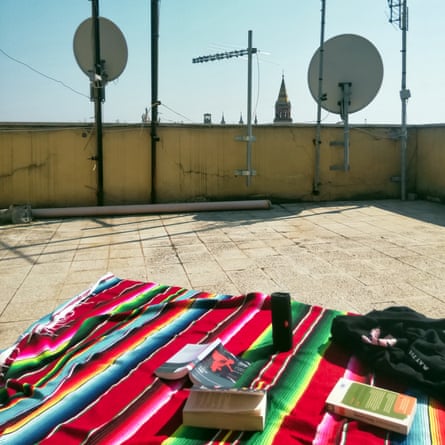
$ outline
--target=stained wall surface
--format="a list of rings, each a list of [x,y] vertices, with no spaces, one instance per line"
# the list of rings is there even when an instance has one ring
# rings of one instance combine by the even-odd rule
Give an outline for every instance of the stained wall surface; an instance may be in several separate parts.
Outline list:
[[[401,163],[399,127],[372,126],[350,126],[349,169],[344,171],[344,128],[340,125],[322,126],[318,158],[315,142],[316,126],[294,124],[253,126],[254,141],[251,145],[251,168],[256,174],[249,180],[242,172],[247,170],[248,163],[247,142],[238,140],[246,135],[246,126],[206,125],[159,125],[158,130],[159,140],[153,153],[149,126],[134,125],[106,125],[103,130],[103,185],[105,205],[112,205],[266,198],[275,201],[324,201],[358,199],[399,198],[401,193]],[[33,208],[50,207],[90,206],[97,204],[98,164],[96,149],[96,134],[92,126],[49,124],[0,124],[0,207],[7,207],[12,204],[30,204]],[[445,125],[409,126],[406,162],[406,191],[410,196],[431,197],[437,200],[445,200],[445,177],[443,170],[445,163]]]

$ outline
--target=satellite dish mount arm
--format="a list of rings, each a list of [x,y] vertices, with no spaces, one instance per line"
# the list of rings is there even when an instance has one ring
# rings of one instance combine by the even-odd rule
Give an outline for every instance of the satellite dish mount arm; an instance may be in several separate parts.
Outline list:
[[[104,60],[101,60],[97,67],[95,67],[95,70],[90,72],[90,100],[93,102],[99,101],[103,104],[105,101],[105,86],[107,82],[107,76],[104,68],[105,62]]]
[[[349,82],[340,82],[339,86],[342,92],[342,98],[340,102],[339,103],[340,109],[340,113],[341,117],[344,122],[348,121],[349,107],[350,103],[351,89],[351,85],[353,85]]]
[[[352,82],[342,82],[338,84],[341,89],[341,101],[339,101],[340,110],[340,114],[344,124],[344,139],[343,143],[344,149],[344,159],[343,170],[348,171],[350,167],[349,164],[349,147],[350,143],[349,138],[349,111],[351,91]]]

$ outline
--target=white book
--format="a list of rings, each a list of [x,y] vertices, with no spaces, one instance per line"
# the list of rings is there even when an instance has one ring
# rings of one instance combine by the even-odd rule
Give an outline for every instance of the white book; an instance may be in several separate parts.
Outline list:
[[[193,388],[192,389],[183,409],[183,421],[184,425],[219,429],[260,431],[264,430],[267,404],[267,392],[260,390],[238,389],[219,389]]]

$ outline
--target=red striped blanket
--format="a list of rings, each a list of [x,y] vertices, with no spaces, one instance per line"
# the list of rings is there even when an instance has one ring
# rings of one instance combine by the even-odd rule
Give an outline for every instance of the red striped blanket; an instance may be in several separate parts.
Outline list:
[[[344,376],[360,381],[369,379],[368,370],[329,340],[331,323],[340,312],[296,302],[292,303],[293,327],[293,349],[279,354],[273,353],[269,296],[258,292],[239,296],[232,296],[184,289],[179,287],[126,280],[107,274],[94,286],[76,296],[28,328],[13,346],[0,355],[0,444],[162,444],[190,445],[208,443],[273,444],[441,444],[445,439],[445,408],[423,394],[411,391],[419,400],[418,411],[410,435],[405,437],[328,414],[324,407],[325,398],[339,377]],[[248,376],[252,386],[268,389],[268,409],[265,431],[259,432],[222,431],[182,426],[181,413],[191,385],[188,378],[172,381],[162,381],[154,375],[154,370],[169,357],[187,343],[207,342],[219,337],[230,351],[252,362]]]

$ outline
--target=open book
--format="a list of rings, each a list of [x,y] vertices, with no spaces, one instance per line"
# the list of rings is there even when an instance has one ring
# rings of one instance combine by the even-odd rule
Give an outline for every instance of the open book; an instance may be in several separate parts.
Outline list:
[[[228,351],[223,345],[219,339],[211,343],[203,344],[188,344],[171,357],[154,372],[157,376],[166,379],[173,379],[182,378],[188,375],[193,384],[189,396],[183,409],[183,421],[185,425],[210,428],[260,431],[264,429],[267,400],[267,395],[265,391],[240,388],[241,378],[250,365],[249,361],[240,358]]]
[[[219,339],[211,343],[201,344],[188,344],[171,357],[154,372],[158,377],[166,379],[176,379],[184,377],[188,374],[191,381],[197,386],[203,386],[207,388],[230,388],[234,387],[239,379],[251,364],[248,361],[237,357],[226,349]]]
[[[215,390],[192,388],[189,396],[183,409],[183,424],[190,426],[234,430],[263,431],[265,424],[266,411],[267,403],[267,395],[265,391],[244,389],[225,389]]]

